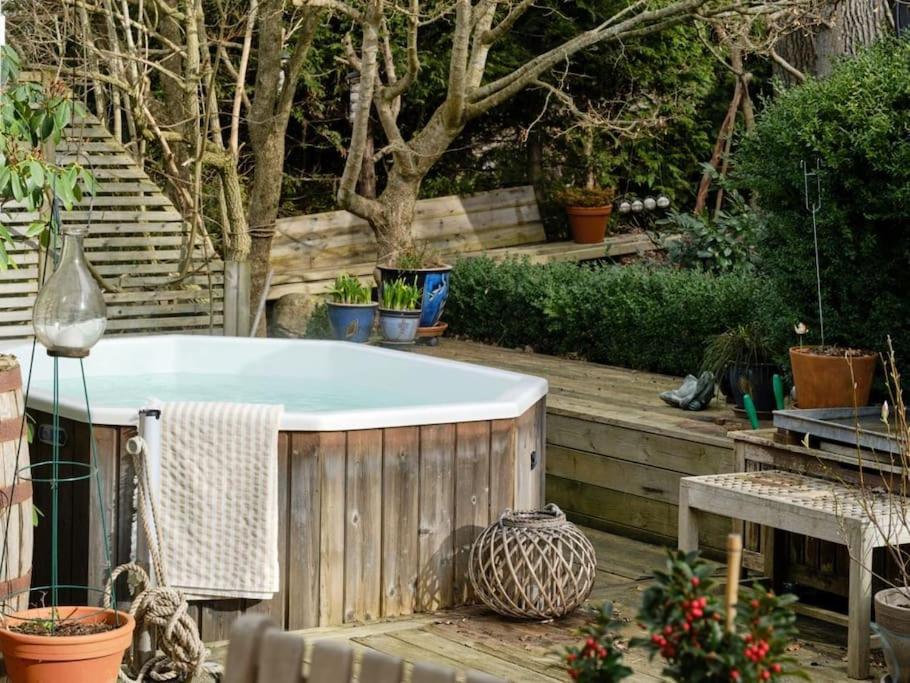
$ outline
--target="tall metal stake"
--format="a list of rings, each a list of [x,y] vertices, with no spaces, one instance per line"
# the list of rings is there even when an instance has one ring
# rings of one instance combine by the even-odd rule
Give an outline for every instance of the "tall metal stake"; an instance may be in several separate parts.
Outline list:
[[[822,207],[821,200],[821,187],[819,171],[821,167],[820,159],[816,159],[815,168],[810,171],[805,160],[800,161],[804,177],[804,200],[806,210],[811,213],[813,234],[816,276],[817,298],[820,330],[821,346],[825,347],[825,333],[823,312],[819,249],[818,242],[817,215]],[[814,201],[810,201],[810,178],[815,179],[815,196]]]

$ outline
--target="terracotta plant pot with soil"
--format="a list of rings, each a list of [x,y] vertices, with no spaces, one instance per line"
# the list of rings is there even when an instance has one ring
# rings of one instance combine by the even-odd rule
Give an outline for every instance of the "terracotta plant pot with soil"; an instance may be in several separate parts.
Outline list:
[[[789,351],[798,407],[802,409],[868,406],[878,358],[874,353],[852,349],[836,349],[832,347],[792,347]]]
[[[53,608],[38,608],[16,612],[5,617],[0,632],[0,646],[7,674],[11,683],[114,683],[117,679],[124,653],[131,643],[135,622],[130,615],[115,610],[87,606],[55,607],[60,635],[45,635],[42,620],[50,622]],[[66,632],[82,634],[65,636]]]
[[[891,683],[910,683],[910,588],[890,588],[877,592],[874,598],[875,606],[875,620],[880,636]]]
[[[574,242],[582,244],[597,244],[603,242],[605,238],[607,225],[612,212],[612,205],[596,207],[565,206],[570,225],[571,235]]]

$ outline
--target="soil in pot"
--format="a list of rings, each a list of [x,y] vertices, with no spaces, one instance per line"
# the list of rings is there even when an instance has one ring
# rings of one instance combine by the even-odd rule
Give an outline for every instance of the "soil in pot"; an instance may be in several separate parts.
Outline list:
[[[8,677],[11,683],[112,683],[116,681],[124,653],[131,643],[135,622],[127,613],[87,606],[60,606],[53,615],[51,608],[38,608],[17,612],[5,617],[3,626],[0,630],[0,645]],[[54,627],[55,635],[48,635],[47,623],[53,617],[60,620]]]
[[[746,366],[732,364],[726,370],[726,385],[736,407],[744,410],[743,396],[748,393],[752,398],[757,411],[761,413],[769,413],[775,410],[776,406],[773,390],[773,376],[779,372],[777,366],[770,364],[761,364]]]
[[[882,642],[883,650],[892,683],[910,683],[910,588],[891,588],[877,592],[874,599],[876,623]]]
[[[798,407],[803,409],[866,406],[869,402],[878,356],[868,351],[830,347],[794,347],[789,350]]]
[[[612,211],[612,204],[600,207],[581,207],[567,206],[565,210],[569,219],[571,235],[574,242],[582,244],[597,244],[603,242],[605,238],[607,225]]]
[[[433,327],[438,323],[443,313],[448,295],[452,266],[444,264],[438,266],[416,269],[403,269],[388,265],[381,265],[377,266],[380,276],[380,301],[382,282],[400,279],[421,289],[420,327]]]

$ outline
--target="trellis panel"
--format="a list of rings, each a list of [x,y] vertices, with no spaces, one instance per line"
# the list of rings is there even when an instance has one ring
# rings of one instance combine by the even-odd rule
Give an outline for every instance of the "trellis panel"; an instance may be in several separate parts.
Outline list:
[[[110,334],[143,334],[183,332],[223,334],[223,265],[207,239],[192,236],[179,211],[97,118],[89,115],[76,119],[68,128],[66,138],[53,149],[57,164],[77,162],[91,170],[100,184],[96,196],[83,198],[71,211],[60,212],[63,225],[90,226],[85,242],[86,254],[98,273],[119,291],[106,292]],[[0,340],[31,338],[31,310],[40,286],[43,258],[35,241],[22,236],[27,225],[39,216],[9,202],[0,215],[0,220],[17,236],[11,253],[18,266],[0,274]]]

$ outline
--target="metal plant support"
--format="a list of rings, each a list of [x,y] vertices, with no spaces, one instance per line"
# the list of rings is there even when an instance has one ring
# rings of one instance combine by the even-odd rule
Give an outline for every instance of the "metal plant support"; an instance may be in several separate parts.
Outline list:
[[[817,300],[819,319],[821,346],[825,347],[825,334],[822,297],[822,290],[820,270],[820,259],[818,241],[817,216],[822,207],[820,174],[821,164],[820,160],[816,159],[815,169],[810,170],[805,160],[801,161],[801,166],[804,178],[804,202],[806,210],[811,213],[813,234],[817,293]],[[814,181],[815,197],[811,197],[810,181]]]

